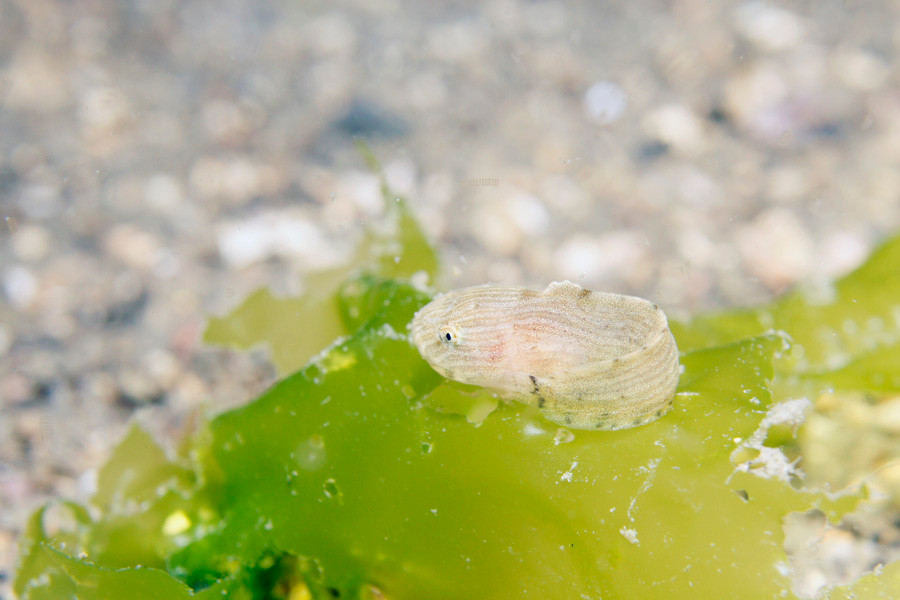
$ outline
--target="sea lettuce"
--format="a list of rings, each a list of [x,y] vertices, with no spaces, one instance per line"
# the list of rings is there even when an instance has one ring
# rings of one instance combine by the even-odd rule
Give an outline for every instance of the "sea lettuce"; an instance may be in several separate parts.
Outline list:
[[[421,282],[437,280],[437,261],[403,202],[388,194],[391,208],[385,228],[370,235],[353,265],[312,280],[301,299],[276,299],[261,291],[231,315],[211,321],[207,341],[243,347],[266,342],[285,377],[253,402],[213,417],[176,452],[168,456],[140,429],[134,426],[101,472],[97,494],[87,507],[63,501],[34,514],[23,537],[14,591],[23,598],[344,598],[793,598],[782,523],[790,512],[821,509],[834,523],[867,499],[864,485],[836,493],[806,482],[803,470],[803,422],[819,393],[846,390],[875,394],[898,390],[900,371],[897,361],[900,236],[885,243],[864,266],[821,293],[797,291],[765,307],[705,315],[673,325],[684,368],[673,412],[650,425],[617,432],[568,431],[543,420],[535,408],[503,402],[484,391],[447,382],[430,369],[407,339],[407,323],[432,294]],[[832,589],[832,598],[885,598],[900,585],[896,563],[850,587]]]

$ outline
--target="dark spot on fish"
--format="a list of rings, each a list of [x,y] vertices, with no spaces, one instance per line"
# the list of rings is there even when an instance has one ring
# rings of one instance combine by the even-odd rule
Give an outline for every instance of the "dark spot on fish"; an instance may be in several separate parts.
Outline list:
[[[544,397],[539,395],[537,405],[539,408],[543,408],[545,404],[546,401]]]
[[[640,424],[644,423],[644,419],[643,418],[639,418],[634,421],[633,421],[632,425],[635,426],[642,425]]]
[[[566,415],[564,419],[564,421],[567,425],[571,425],[572,421],[571,415]]]
[[[583,298],[591,294],[592,293],[590,290],[582,288],[582,289],[579,293],[579,298]]]
[[[602,420],[597,423],[596,428],[600,429],[604,427],[606,425],[606,421],[605,421]]]
[[[538,385],[536,377],[533,375],[529,375],[529,377],[533,385],[533,388],[532,393],[536,395],[539,391],[539,385]]]
[[[656,417],[659,417],[663,415],[664,414],[664,410],[662,408],[655,413]]]

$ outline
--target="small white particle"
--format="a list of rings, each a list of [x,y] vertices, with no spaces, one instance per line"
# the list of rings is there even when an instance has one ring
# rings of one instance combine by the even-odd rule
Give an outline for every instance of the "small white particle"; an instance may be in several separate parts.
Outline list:
[[[628,102],[628,97],[621,87],[611,81],[600,81],[595,83],[586,91],[583,101],[584,110],[588,118],[601,125],[609,124],[619,119],[626,109]]]
[[[628,528],[623,526],[618,532],[627,540],[631,543],[635,545],[639,545],[638,536],[636,529]]]

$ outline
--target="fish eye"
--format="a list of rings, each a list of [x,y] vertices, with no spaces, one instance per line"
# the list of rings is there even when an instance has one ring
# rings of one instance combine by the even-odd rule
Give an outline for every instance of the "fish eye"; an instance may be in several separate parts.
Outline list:
[[[442,343],[450,345],[456,345],[459,340],[459,336],[455,328],[450,327],[446,327],[441,330],[439,336]]]

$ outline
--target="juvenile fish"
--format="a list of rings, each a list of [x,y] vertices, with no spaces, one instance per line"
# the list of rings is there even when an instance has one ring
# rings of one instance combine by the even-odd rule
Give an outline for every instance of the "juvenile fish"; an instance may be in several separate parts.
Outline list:
[[[440,374],[455,381],[496,389],[509,397],[539,407],[548,420],[571,428],[609,430],[628,428],[648,423],[665,414],[671,407],[680,373],[677,347],[662,309],[647,300],[637,297],[590,291],[570,281],[553,282],[543,291],[512,287],[478,286],[441,294],[417,312],[411,324],[412,338],[422,357]]]

